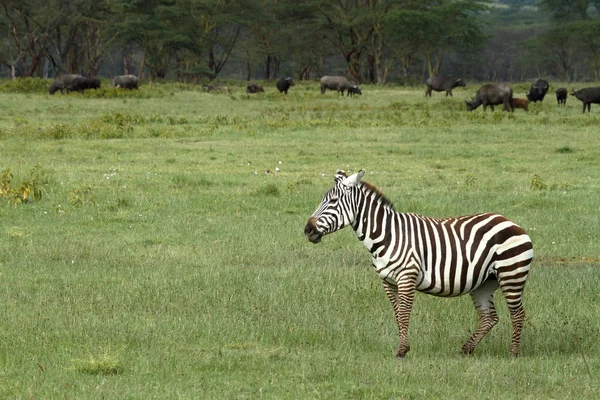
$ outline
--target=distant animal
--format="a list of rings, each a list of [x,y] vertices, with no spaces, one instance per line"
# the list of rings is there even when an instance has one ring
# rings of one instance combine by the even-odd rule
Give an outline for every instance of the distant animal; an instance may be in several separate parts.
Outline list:
[[[520,108],[526,110],[524,111],[528,111],[528,100],[523,98],[513,98],[511,102],[511,105],[513,109]]]
[[[294,86],[294,82],[292,78],[283,76],[278,79],[276,86],[280,93],[284,93],[287,94],[290,87]]]
[[[481,87],[477,92],[475,97],[471,100],[465,100],[469,112],[483,105],[484,112],[489,105],[493,112],[495,105],[503,104],[505,111],[512,111],[511,102],[513,98],[513,90],[508,85],[502,84],[489,84]]]
[[[60,90],[61,94],[63,94],[65,89],[67,85],[70,85],[73,80],[77,78],[83,78],[83,76],[78,74],[63,74],[58,76],[57,76],[49,87],[49,94],[52,95],[57,91]]]
[[[229,92],[230,88],[227,86],[221,83],[214,83],[212,84],[204,84],[203,87],[206,91],[211,92],[211,91],[220,92]]]
[[[139,89],[139,83],[138,79],[136,75],[129,74],[127,75],[118,75],[113,78],[112,86],[118,88],[133,90],[134,89]]]
[[[558,105],[559,107],[562,103],[563,106],[566,106],[567,94],[568,92],[566,88],[560,88],[556,90],[556,97]]]
[[[347,96],[353,97],[355,94],[360,95],[362,95],[362,92],[360,88],[356,85],[354,85],[347,89]]]
[[[600,87],[588,87],[590,88],[585,88],[578,90],[573,89],[571,95],[582,101],[583,105],[583,112],[584,114],[587,107],[589,113],[591,113],[591,104],[600,104]]]
[[[321,85],[320,88],[322,95],[327,89],[334,90],[344,95],[344,92],[350,88],[358,89],[358,85],[354,82],[350,82],[347,78],[340,76],[323,76],[320,81]]]
[[[247,85],[246,92],[249,93],[253,94],[255,93],[264,92],[264,91],[263,87],[259,85],[254,83],[251,83]]]
[[[531,86],[529,91],[526,95],[528,100],[531,102],[543,101],[544,98],[549,88],[548,81],[538,78]]]
[[[101,87],[101,82],[98,78],[82,77],[78,77],[74,79],[68,84],[64,86],[67,92],[82,92],[89,89],[97,89]]]
[[[448,95],[452,96],[452,89],[456,87],[466,87],[466,84],[461,78],[455,79],[451,77],[438,76],[434,76],[427,79],[426,84],[426,88],[425,95],[431,97],[432,90],[439,92],[446,91],[446,98]]]
[[[471,296],[479,318],[476,330],[460,349],[463,354],[471,354],[481,340],[499,321],[493,302],[494,293],[499,287],[506,301],[512,324],[512,340],[510,350],[512,356],[518,356],[521,335],[525,314],[522,302],[524,287],[533,257],[533,247],[530,238],[523,228],[499,214],[487,213],[441,219],[397,212],[391,202],[374,185],[361,181],[366,171],[362,170],[349,176],[341,170],[335,174],[333,187],[324,195],[320,203],[305,225],[304,234],[310,243],[319,243],[323,236],[336,232],[347,226],[351,226],[359,239],[372,255],[372,265],[382,280],[385,292],[392,305],[399,333],[399,346],[395,357],[404,358],[410,348],[408,338],[409,320],[416,291],[441,297],[455,297],[467,294]]]

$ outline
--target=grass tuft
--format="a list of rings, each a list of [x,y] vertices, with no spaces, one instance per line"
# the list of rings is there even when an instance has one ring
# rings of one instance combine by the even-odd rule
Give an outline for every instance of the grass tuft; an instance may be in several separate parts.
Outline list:
[[[557,149],[556,150],[557,153],[565,154],[566,153],[572,153],[573,151],[573,149],[569,146],[563,146]]]
[[[274,184],[268,184],[258,189],[257,188],[256,194],[260,196],[273,197],[277,197],[280,195],[280,191],[278,187]]]
[[[91,356],[87,359],[75,359],[71,360],[73,365],[72,369],[82,373],[93,375],[114,375],[122,373],[123,370],[120,359],[114,355],[108,353],[104,353],[98,357]]]

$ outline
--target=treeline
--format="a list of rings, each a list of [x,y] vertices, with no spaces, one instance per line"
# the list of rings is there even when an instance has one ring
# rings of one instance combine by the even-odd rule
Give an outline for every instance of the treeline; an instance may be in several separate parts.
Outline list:
[[[327,73],[345,75],[358,82],[383,84],[392,79],[399,81],[421,81],[429,76],[443,74],[459,76],[474,80],[523,80],[538,76],[544,76],[564,80],[600,80],[600,0],[533,0],[511,0],[488,2],[469,0],[16,0],[1,0],[0,31],[5,34],[0,44],[0,62],[3,77],[50,77],[60,73],[78,73],[91,76],[106,76],[131,73],[152,80],[168,77],[194,82],[223,78],[250,79],[272,79],[285,74],[300,79],[314,78]]]

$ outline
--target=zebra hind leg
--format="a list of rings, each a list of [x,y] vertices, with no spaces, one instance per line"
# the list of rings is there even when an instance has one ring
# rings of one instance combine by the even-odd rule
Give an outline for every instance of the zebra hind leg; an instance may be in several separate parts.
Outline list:
[[[518,276],[506,274],[506,275],[501,272],[498,273],[500,287],[506,300],[512,324],[513,329],[511,345],[511,357],[517,357],[519,353],[520,340],[525,317],[525,313],[522,302],[522,298],[524,285],[527,275],[527,271],[519,274]]]
[[[498,322],[498,317],[494,306],[493,299],[494,293],[499,286],[495,276],[490,276],[482,285],[472,292],[470,294],[479,317],[476,329],[475,331],[462,347],[461,353],[466,354],[471,354],[475,349],[478,344]]]

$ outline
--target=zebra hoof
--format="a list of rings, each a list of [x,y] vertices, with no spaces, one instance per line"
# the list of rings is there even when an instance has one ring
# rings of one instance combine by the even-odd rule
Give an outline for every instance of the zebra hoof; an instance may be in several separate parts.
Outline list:
[[[402,349],[398,350],[397,355],[396,353],[396,358],[399,359],[404,359],[406,355],[410,349],[410,347],[405,348],[407,349]]]

